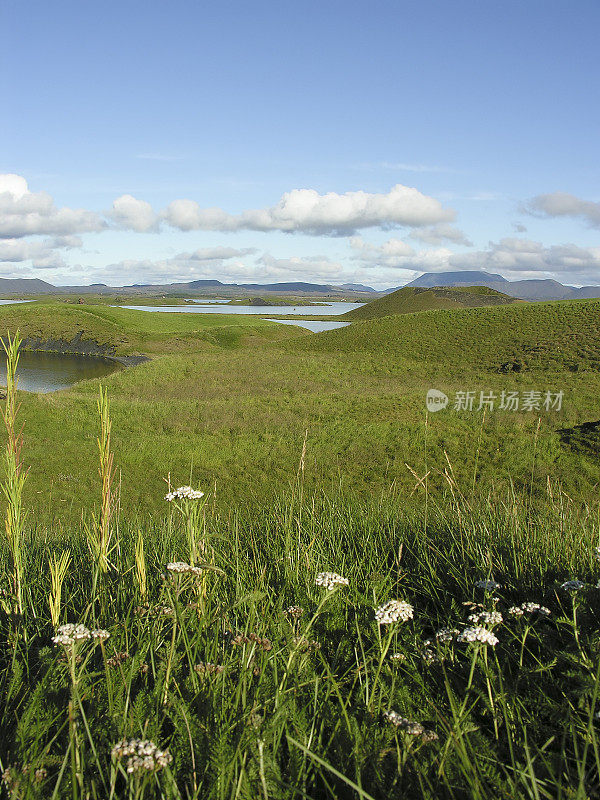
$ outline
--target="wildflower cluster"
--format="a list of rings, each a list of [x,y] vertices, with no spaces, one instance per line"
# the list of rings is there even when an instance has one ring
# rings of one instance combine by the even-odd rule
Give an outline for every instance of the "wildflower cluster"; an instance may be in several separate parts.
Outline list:
[[[457,637],[457,642],[466,642],[470,643],[479,642],[483,644],[494,646],[499,642],[498,638],[490,631],[483,627],[477,626],[465,628]]]
[[[380,625],[396,623],[397,621],[405,622],[413,618],[414,610],[410,604],[403,601],[395,600],[391,600],[386,603],[375,610],[375,618]]]
[[[536,614],[547,617],[551,615],[551,611],[546,607],[534,602],[525,602],[518,606],[513,606],[508,609],[508,614],[514,617],[522,617],[525,613],[530,614]]]
[[[291,605],[286,609],[285,614],[290,617],[297,620],[304,614],[304,609],[297,605]]]
[[[502,614],[497,611],[482,611],[480,612],[469,615],[468,621],[475,625],[479,625],[481,624],[493,626],[502,623],[503,619]]]
[[[388,722],[408,734],[414,736],[425,734],[425,729],[422,724],[404,717],[397,712],[392,710],[388,711],[384,711],[383,716]]]
[[[103,641],[109,638],[110,634],[105,629],[98,629],[90,630],[81,623],[69,623],[59,627],[56,635],[52,638],[52,642],[56,645],[61,645],[64,647],[72,647],[79,642],[93,639]]]
[[[585,587],[585,583],[577,579],[573,579],[563,583],[560,587],[562,590],[575,592]]]
[[[329,591],[333,591],[338,586],[349,586],[349,580],[338,574],[330,572],[323,572],[316,575],[315,584],[325,588]]]
[[[190,486],[181,486],[174,490],[169,492],[165,496],[165,500],[171,502],[175,500],[200,500],[205,494],[199,490],[195,490]]]
[[[124,739],[112,748],[112,756],[117,759],[127,758],[126,771],[130,774],[145,774],[154,773],[159,771],[171,763],[172,757],[169,752],[160,750],[152,741],[148,740],[131,739],[129,740]]]

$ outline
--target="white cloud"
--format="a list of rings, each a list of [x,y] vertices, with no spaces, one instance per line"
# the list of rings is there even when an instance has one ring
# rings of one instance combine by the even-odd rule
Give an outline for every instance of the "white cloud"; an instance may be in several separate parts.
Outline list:
[[[333,192],[322,195],[312,189],[296,189],[284,194],[276,205],[268,208],[248,210],[234,216],[218,208],[202,208],[194,200],[175,200],[160,214],[168,224],[181,230],[214,230],[229,231],[244,230],[298,232],[315,235],[346,236],[362,228],[377,227],[387,229],[395,227],[418,227],[454,220],[454,210],[444,208],[438,200],[423,194],[416,189],[398,184],[386,194],[375,194],[359,191],[338,194]]]
[[[600,227],[600,202],[586,201],[566,192],[555,192],[548,194],[538,195],[529,201],[524,210],[533,215],[555,218],[560,216],[580,218],[592,227]]]
[[[158,228],[158,218],[151,206],[148,202],[137,199],[128,193],[118,198],[113,202],[112,210],[107,215],[115,222],[117,226],[124,229],[129,229],[138,232],[145,232],[156,231]]]
[[[472,243],[461,230],[447,223],[441,223],[436,225],[425,228],[413,230],[410,234],[410,238],[420,241],[427,244],[439,245],[446,241],[465,246],[472,246]]]
[[[511,237],[490,244],[488,250],[464,254],[454,254],[449,260],[450,268],[469,269],[478,269],[490,272],[501,272],[505,277],[514,279],[533,278],[550,278],[562,281],[584,282],[590,280],[597,283],[600,266],[600,248],[586,248],[570,243],[560,245],[544,246],[541,242]]]
[[[0,239],[0,263],[20,263],[28,261],[32,261],[32,267],[39,269],[46,269],[65,266],[64,260],[58,251],[65,249],[79,248],[82,244],[80,237],[72,236],[40,240],[10,239]]]
[[[28,190],[27,183],[22,176],[11,174],[0,175],[0,238],[17,238],[30,235],[66,235],[101,230],[107,225],[98,214],[82,209],[56,208],[51,196],[45,192],[33,193]]]

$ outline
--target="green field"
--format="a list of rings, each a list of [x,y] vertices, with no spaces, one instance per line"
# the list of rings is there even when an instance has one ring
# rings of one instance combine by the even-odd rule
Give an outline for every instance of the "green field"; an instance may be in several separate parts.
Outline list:
[[[600,301],[523,304],[394,314],[322,334],[242,316],[149,313],[52,301],[0,308],[0,327],[36,340],[93,341],[120,356],[147,355],[148,362],[116,372],[103,381],[109,397],[114,470],[111,491],[102,493],[98,464],[98,381],[88,381],[48,395],[19,393],[23,465],[29,469],[22,494],[24,518],[17,516],[9,446],[6,458],[9,526],[2,544],[0,614],[0,764],[8,797],[315,798],[585,798],[598,796],[600,781],[598,613],[598,483],[600,476],[597,428],[600,385]],[[172,757],[162,770],[128,773],[110,750],[123,738],[151,739]],[[562,409],[498,410],[501,392],[563,392]],[[68,622],[107,630],[110,638],[52,646],[56,626]],[[378,625],[375,610],[394,598],[411,604],[412,619]],[[172,487],[190,483],[206,492],[202,501],[165,502],[166,477]],[[53,587],[48,565],[66,551],[71,557],[61,588]],[[424,395],[434,387],[450,397],[447,409],[427,414]],[[349,584],[330,592],[314,583],[318,572],[344,575]],[[461,630],[480,624],[489,643],[461,641]],[[474,391],[474,410],[454,410],[456,392]],[[197,574],[164,571],[166,563],[180,561],[201,567]],[[496,394],[495,409],[477,410],[480,392]],[[543,605],[550,614],[515,609],[528,601]],[[100,530],[108,536],[105,562],[96,549]],[[579,590],[560,587],[574,577],[585,583]],[[475,584],[492,579],[501,585],[486,592]]]

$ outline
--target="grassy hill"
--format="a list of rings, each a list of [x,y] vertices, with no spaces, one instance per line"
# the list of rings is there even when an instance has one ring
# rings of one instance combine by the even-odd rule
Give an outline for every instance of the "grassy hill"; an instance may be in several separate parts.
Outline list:
[[[390,316],[361,322],[286,345],[295,349],[337,352],[367,352],[410,359],[420,362],[437,363],[449,368],[456,366],[503,372],[519,372],[533,369],[600,370],[600,300],[585,301],[565,301],[535,304],[512,304],[492,307],[437,311]]]
[[[515,299],[489,288],[481,286],[471,287],[439,287],[435,288],[405,287],[383,297],[370,302],[360,308],[347,312],[342,318],[350,320],[361,320],[377,318],[397,314],[404,314],[422,311],[468,307],[489,306],[516,303]]]

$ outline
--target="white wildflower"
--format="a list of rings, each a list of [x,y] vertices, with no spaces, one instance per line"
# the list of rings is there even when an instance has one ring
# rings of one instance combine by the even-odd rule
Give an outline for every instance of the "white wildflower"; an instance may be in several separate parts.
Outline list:
[[[400,715],[398,712],[392,710],[383,712],[383,717],[394,726],[399,728],[410,735],[422,735],[425,731],[424,727],[419,722],[413,721]]]
[[[349,586],[349,580],[336,573],[328,572],[323,572],[318,574],[317,575],[315,581],[316,585],[323,587],[330,591],[334,590],[338,586]]]
[[[517,617],[523,616],[524,612],[523,608],[519,606],[511,606],[508,610],[508,614],[512,616]]]
[[[104,629],[95,629],[91,631],[91,638],[97,640],[102,641],[106,641],[110,637],[110,633]]]
[[[585,587],[585,583],[577,579],[573,579],[563,583],[560,587],[562,590],[569,591],[577,591]]]
[[[451,641],[461,632],[457,629],[442,628],[437,631],[435,635],[436,641],[444,643]]]
[[[425,664],[429,665],[435,663],[441,662],[442,660],[436,651],[426,646],[421,652],[421,657],[425,663]]]
[[[181,486],[174,490],[169,492],[165,496],[165,500],[171,502],[175,500],[200,500],[205,494],[199,490],[195,490],[190,486]]]
[[[157,772],[172,762],[172,757],[169,752],[160,750],[152,741],[148,740],[131,739],[129,740],[124,739],[112,748],[112,756],[118,759],[127,758],[126,771],[130,774],[145,774]]]
[[[405,654],[401,653],[394,653],[389,656],[390,661],[391,661],[395,664],[402,663],[406,661],[406,658]]]
[[[501,588],[501,584],[491,579],[489,580],[481,580],[476,582],[475,586],[486,591],[493,591],[497,589]]]
[[[380,625],[401,622],[405,622],[413,618],[414,610],[410,604],[399,600],[391,600],[386,603],[375,610],[375,618]]]
[[[536,613],[542,616],[550,616],[551,612],[548,608],[540,605],[540,604],[532,602],[524,602],[521,606],[522,611],[526,613],[532,614]]]
[[[183,574],[190,574],[199,576],[203,572],[201,568],[189,565],[188,563],[179,561],[181,562],[169,562],[166,566],[167,571],[172,573]]]
[[[294,619],[299,619],[304,613],[304,609],[297,605],[291,605],[285,610],[285,614],[290,617]]]
[[[56,645],[61,645],[65,647],[69,647],[73,646],[78,642],[90,639],[92,635],[88,628],[81,624],[68,623],[59,627],[56,635],[52,638],[52,642]]]
[[[457,641],[462,642],[470,642],[468,643],[478,642],[495,646],[499,640],[492,632],[483,627],[477,626],[465,628],[457,637]]]
[[[502,613],[495,611],[490,612],[488,611],[483,611],[481,612],[469,615],[468,621],[476,625],[482,624],[494,626],[494,625],[501,624],[503,620]]]

